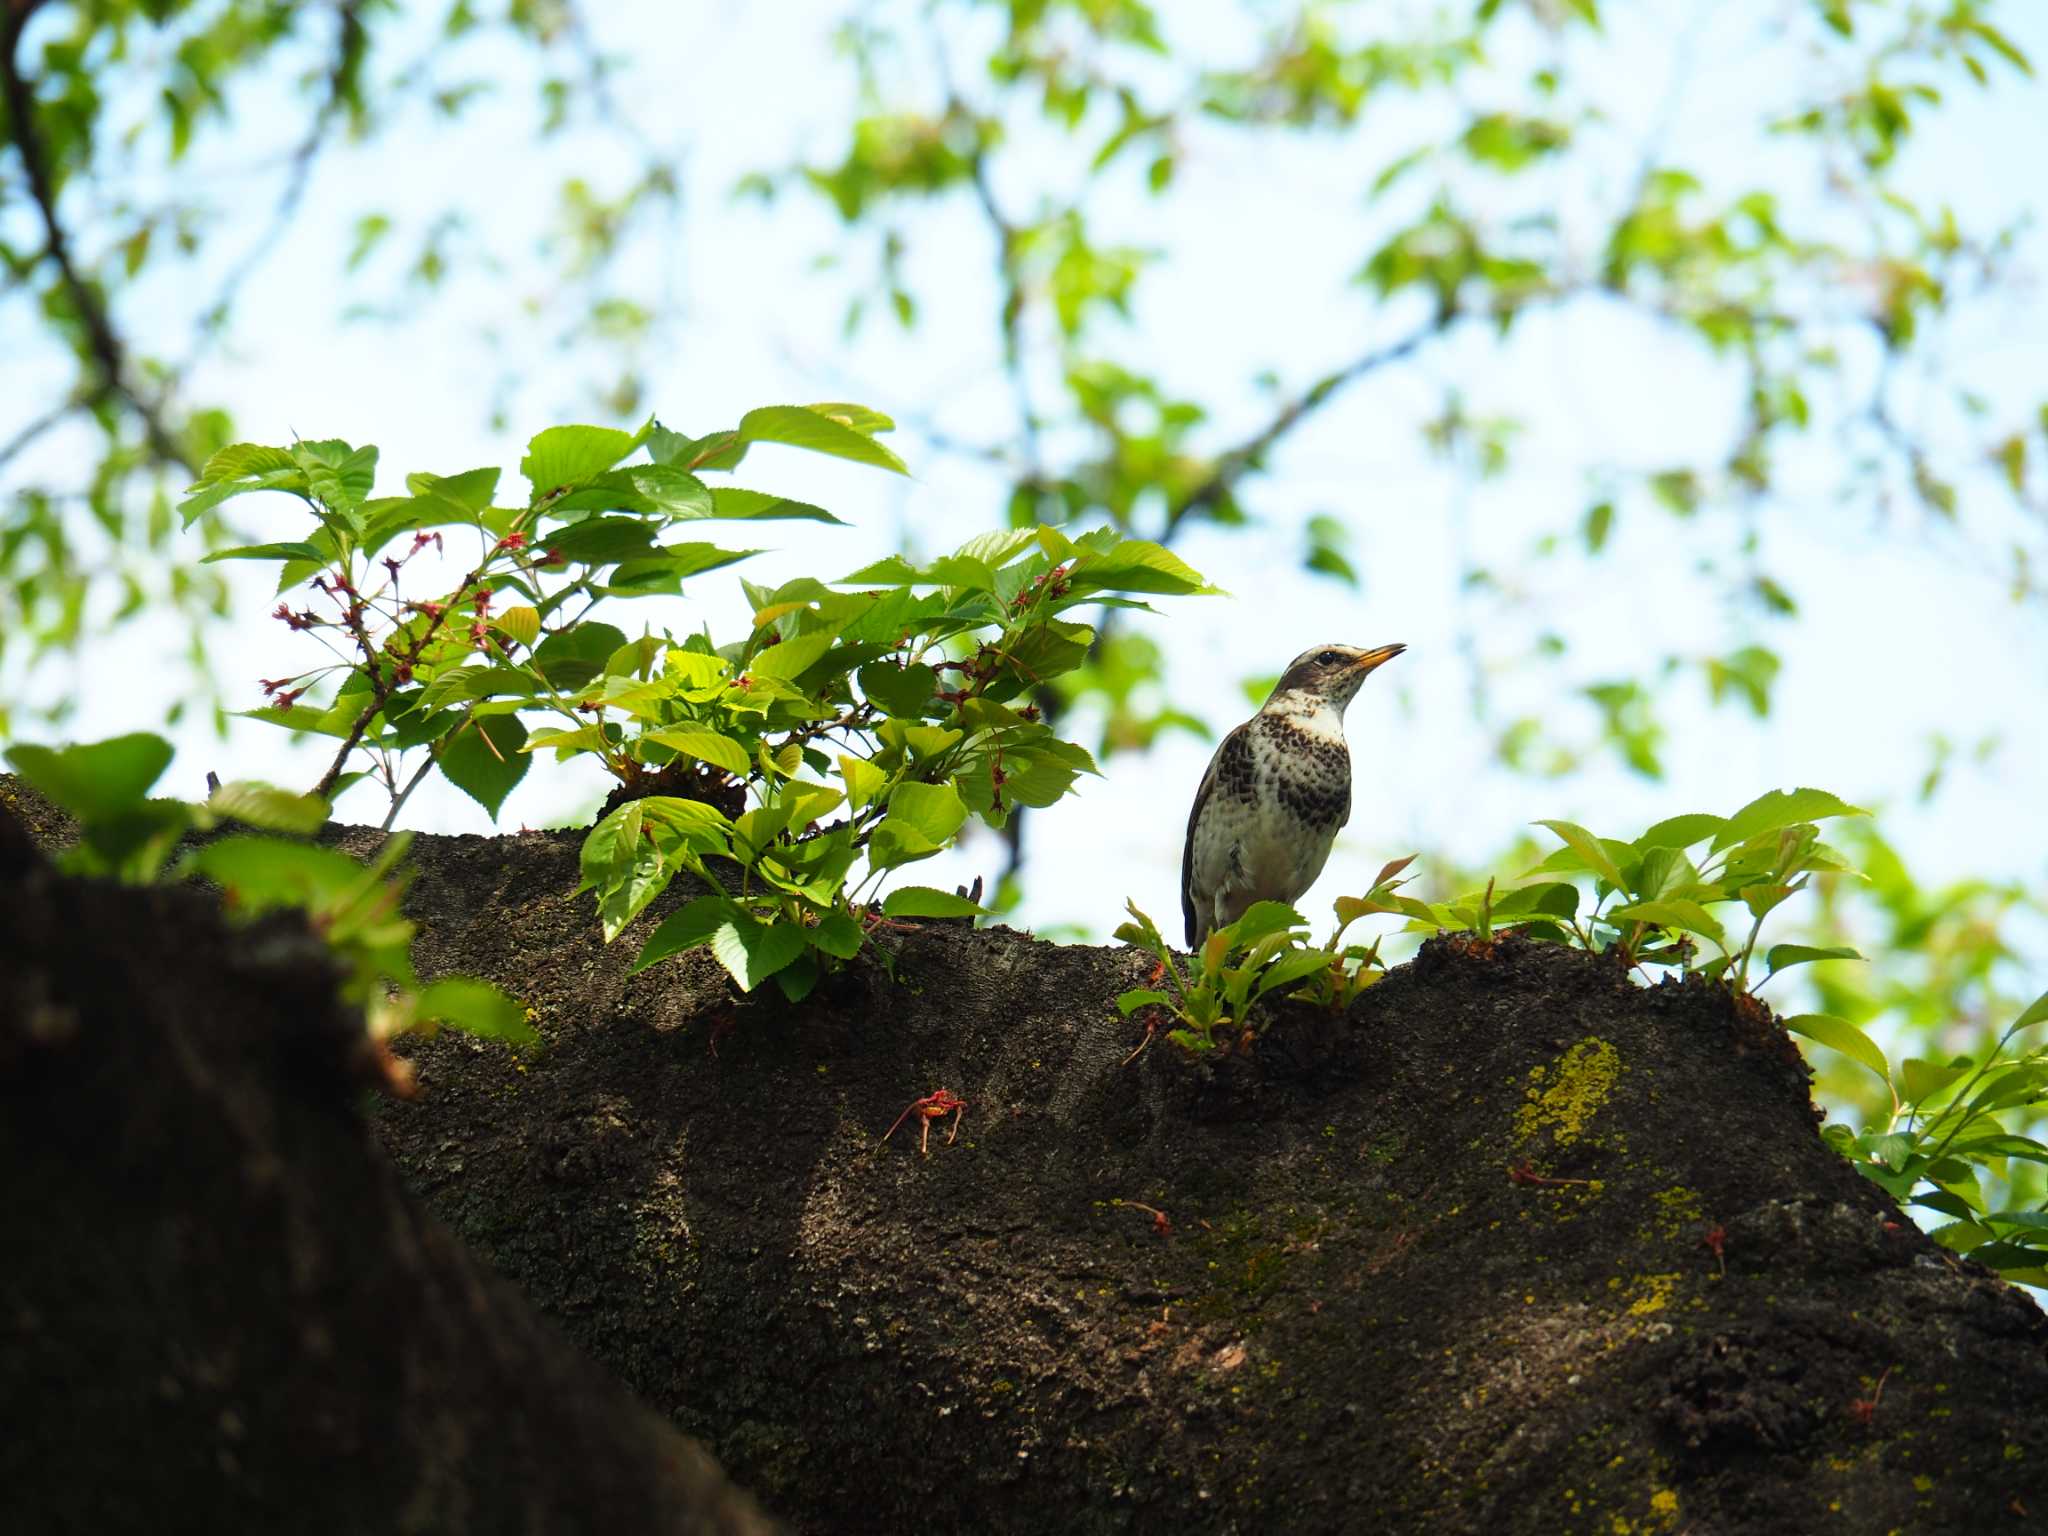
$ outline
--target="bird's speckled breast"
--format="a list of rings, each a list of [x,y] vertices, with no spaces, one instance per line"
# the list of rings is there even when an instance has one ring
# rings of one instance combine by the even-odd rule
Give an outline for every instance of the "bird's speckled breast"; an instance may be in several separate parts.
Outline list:
[[[1332,834],[1348,819],[1350,807],[1350,759],[1342,734],[1315,730],[1286,716],[1262,715],[1247,735],[1253,737],[1250,754],[1256,773],[1269,787],[1271,798],[1305,828]]]

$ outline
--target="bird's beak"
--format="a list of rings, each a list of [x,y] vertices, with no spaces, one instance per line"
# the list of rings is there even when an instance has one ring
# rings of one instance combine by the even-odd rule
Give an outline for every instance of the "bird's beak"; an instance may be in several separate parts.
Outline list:
[[[1354,659],[1353,666],[1362,674],[1368,674],[1405,651],[1405,644],[1396,643],[1376,648],[1362,653]]]

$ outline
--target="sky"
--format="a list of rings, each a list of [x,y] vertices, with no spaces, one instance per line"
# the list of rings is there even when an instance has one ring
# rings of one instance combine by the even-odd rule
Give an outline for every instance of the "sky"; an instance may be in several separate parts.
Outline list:
[[[1288,440],[1249,495],[1257,529],[1196,529],[1177,548],[1232,595],[1172,602],[1144,628],[1168,650],[1170,696],[1221,730],[1249,711],[1240,683],[1323,641],[1410,646],[1351,706],[1354,816],[1306,909],[1323,925],[1333,896],[1363,890],[1382,862],[1423,848],[1484,861],[1538,817],[1565,817],[1622,837],[1680,810],[1729,811],[1768,788],[1814,783],[1884,811],[1884,828],[1928,878],[2048,876],[2046,609],[2014,604],[1978,558],[2000,517],[1969,487],[1959,534],[1830,499],[1839,469],[1820,452],[1794,459],[1762,519],[1769,558],[1799,576],[1802,618],[1769,634],[1786,659],[1770,719],[1712,706],[1690,680],[1665,697],[1667,777],[1649,782],[1605,758],[1555,783],[1503,771],[1468,704],[1474,690],[1584,726],[1555,681],[1505,665],[1540,630],[1565,636],[1578,683],[1638,670],[1668,651],[1724,652],[1747,633],[1692,564],[1704,542],[1627,507],[1605,559],[1532,561],[1537,536],[1571,529],[1591,497],[1577,466],[1591,453],[1655,467],[1726,437],[1733,420],[1726,372],[1637,315],[1577,304],[1526,319],[1507,349],[1455,341],[1350,392]],[[608,186],[626,172],[615,138],[583,126],[530,150],[532,60],[509,48],[476,57],[508,82],[454,133],[418,115],[369,142],[323,155],[298,220],[247,283],[233,334],[192,379],[193,398],[224,400],[247,441],[334,436],[382,446],[381,492],[410,472],[502,464],[511,488],[526,435],[558,420],[593,419],[584,375],[547,350],[549,265],[535,257],[565,168]],[[850,398],[965,435],[1000,429],[1008,403],[991,328],[989,235],[965,201],[929,211],[910,263],[926,322],[907,337],[882,324],[842,333],[843,283],[816,268],[820,250],[865,262],[823,206],[794,197],[765,206],[730,195],[746,171],[835,155],[853,96],[827,38],[840,6],[624,3],[592,9],[598,44],[629,58],[613,89],[650,139],[682,148],[685,177],[673,263],[636,274],[663,309],[660,354],[647,360],[648,399],[667,425],[702,433],[767,402]],[[1235,442],[1272,409],[1250,380],[1265,367],[1297,387],[1413,321],[1347,286],[1372,226],[1358,194],[1355,144],[1290,141],[1284,156],[1217,131],[1196,138],[1171,201],[1106,194],[1103,227],[1172,251],[1129,320],[1133,350],[1171,376],[1200,379],[1219,404],[1212,445]],[[1114,756],[1076,799],[1033,819],[1021,925],[1106,936],[1128,896],[1172,928],[1184,818],[1213,742],[1170,734],[1152,754]],[[904,481],[793,451],[756,449],[745,482],[830,506],[852,526],[764,525],[724,540],[773,546],[740,570],[757,582],[849,571],[906,543],[933,553],[992,526],[1002,504],[999,478],[899,433],[915,477]],[[1800,66],[1727,19],[1752,7],[1613,6],[1610,113],[1688,146],[1703,178],[1740,178],[1759,147],[1744,107]],[[2048,89],[2008,76],[1994,92],[1961,91],[1907,153],[1906,181],[1989,223],[2024,213],[2039,196]],[[119,317],[144,344],[176,354],[223,263],[264,236],[277,158],[303,132],[304,104],[281,86],[241,102],[216,187],[231,217],[221,253],[145,281]],[[464,278],[398,325],[338,318],[388,279],[400,242],[352,278],[342,270],[357,214],[378,207],[413,232],[455,204],[500,273]],[[119,628],[41,684],[78,699],[66,732],[82,740],[153,724],[154,705],[187,685],[171,631],[145,623]],[[1961,329],[1950,362],[1995,398],[2037,398],[2048,370],[2041,231],[2031,230],[2013,294]],[[178,727],[172,791],[196,796],[205,771],[305,785],[325,756],[266,725],[237,720],[224,742],[195,717]],[[1478,410],[1522,416],[1515,473],[1469,488],[1426,459],[1417,430],[1455,379]],[[243,568],[215,649],[231,708],[259,704],[254,682],[305,666],[299,641],[263,618],[274,599],[254,568]],[[17,306],[0,311],[0,437],[66,380]],[[512,793],[499,830],[586,818],[604,787],[595,774],[545,763]],[[1300,528],[1316,512],[1352,528],[1361,590],[1302,575]],[[715,573],[655,620],[730,636],[748,611],[731,572]],[[404,824],[434,832],[490,832],[483,810],[439,781],[409,803]],[[1924,806],[1912,797],[1936,733],[1997,747]],[[996,840],[983,836],[917,872],[919,883],[951,884],[1000,867]],[[15,464],[13,478],[58,477],[90,441],[60,432]],[[291,537],[292,502],[266,497],[233,508],[252,537]],[[1466,590],[1463,572],[1481,552],[1521,595],[1507,612]],[[1179,13],[1195,47],[1225,48],[1236,12],[1222,6]],[[2015,5],[2005,19],[2020,46],[2048,61],[2048,8]],[[531,361],[514,396],[498,403],[492,332]],[[383,810],[360,788],[339,814],[375,822]],[[1395,135],[1431,126],[1396,109],[1382,125]]]

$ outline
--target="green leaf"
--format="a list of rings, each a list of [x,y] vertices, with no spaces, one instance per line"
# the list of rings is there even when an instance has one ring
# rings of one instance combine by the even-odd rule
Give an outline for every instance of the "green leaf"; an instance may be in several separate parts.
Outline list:
[[[659,464],[630,465],[597,474],[549,502],[546,510],[550,516],[581,510],[616,511],[640,515],[665,514],[676,520],[700,520],[714,515],[711,493],[697,477],[677,467]]]
[[[935,845],[943,845],[956,834],[967,818],[968,810],[955,788],[950,784],[935,785],[916,782],[906,782],[896,785],[889,798],[886,824],[892,823],[915,831]]]
[[[532,485],[533,500],[537,502],[550,493],[572,487],[608,470],[635,450],[645,438],[645,431],[638,435],[613,428],[585,425],[567,425],[548,428],[531,439],[519,469]]]
[[[660,593],[679,594],[684,580],[694,575],[742,561],[761,551],[755,550],[728,550],[706,543],[693,542],[662,546],[647,556],[626,561],[615,568],[602,592],[624,596],[639,596]]]
[[[1632,846],[1640,852],[1654,848],[1685,848],[1716,834],[1727,824],[1724,818],[1703,813],[1689,813],[1665,819],[1655,824],[1635,840]]]
[[[2014,1031],[2025,1028],[2048,1019],[2048,991],[2044,993],[2025,1009],[2010,1027]]]
[[[1127,1017],[1139,1008],[1149,1006],[1171,1007],[1173,1000],[1167,993],[1149,989],[1134,989],[1120,994],[1116,1000],[1119,1011]]]
[[[523,1046],[537,1045],[539,1037],[528,1022],[525,1008],[498,988],[482,980],[458,977],[432,982],[419,990],[413,1012],[416,1021],[436,1020],[470,1034]]]
[[[807,948],[806,930],[800,925],[785,921],[765,924],[737,910],[712,933],[709,942],[715,955],[744,992],[753,990],[757,985],[797,959]]]
[[[809,410],[836,420],[856,431],[869,436],[895,429],[896,423],[892,418],[867,406],[846,402],[814,402],[807,406]]]
[[[815,505],[755,490],[720,486],[711,490],[712,508],[709,517],[722,520],[779,520],[804,519],[843,526],[843,520]]]
[[[201,563],[212,563],[229,560],[300,560],[319,563],[325,560],[324,552],[310,543],[299,542],[241,546],[217,551],[202,557]]]
[[[741,443],[769,442],[815,451],[907,475],[907,466],[889,449],[842,420],[803,406],[768,406],[749,411],[741,420],[736,434]]]
[[[1257,981],[1256,995],[1262,996],[1271,991],[1291,985],[1330,967],[1333,956],[1319,948],[1303,948],[1282,955],[1261,971]]]
[[[786,1001],[793,1004],[801,1001],[811,993],[823,972],[814,955],[805,953],[775,972],[773,978]]]
[[[1584,862],[1585,866],[1618,890],[1626,890],[1626,884],[1615,861],[1601,841],[1586,829],[1572,822],[1559,820],[1543,820],[1535,823],[1552,831]]]
[[[679,727],[650,733],[645,739],[713,765],[741,778],[749,774],[751,766],[745,749],[730,738],[706,729]]]
[[[797,678],[826,656],[834,644],[834,636],[827,633],[814,633],[794,637],[763,648],[754,658],[748,669],[752,676],[789,680]]]
[[[539,638],[540,622],[538,611],[530,605],[514,605],[507,608],[493,619],[494,626],[512,639],[525,646],[532,647]]]
[[[292,455],[304,473],[308,489],[324,505],[335,511],[352,511],[368,498],[373,488],[378,451],[374,446],[354,447],[337,439],[297,443]]]
[[[1260,901],[1252,904],[1236,922],[1229,926],[1232,948],[1247,947],[1271,935],[1307,927],[1307,920],[1289,904],[1276,901]]]
[[[822,915],[816,927],[810,931],[809,941],[815,948],[841,959],[849,959],[858,953],[864,939],[861,927],[849,914],[835,907]]]
[[[1668,898],[1612,908],[1603,915],[1610,921],[1638,921],[1686,931],[1706,937],[1724,951],[1727,947],[1722,924],[1704,907],[1693,900]]]
[[[245,916],[280,907],[315,908],[363,884],[368,876],[367,868],[337,850],[279,838],[239,835],[219,839],[193,851],[182,865],[187,872],[213,881],[235,895],[237,907]]]
[[[9,749],[5,756],[19,774],[48,799],[86,823],[108,818],[139,805],[173,759],[174,749],[165,739],[148,733],[132,733],[97,743],[55,749],[28,744]]]
[[[477,717],[444,743],[437,756],[443,776],[479,803],[495,820],[507,794],[524,778],[532,759],[520,751],[527,737],[527,727],[514,715]]]
[[[587,621],[543,638],[530,659],[554,688],[564,691],[579,689],[602,674],[605,661],[616,650],[626,644],[626,638],[620,630],[608,624]]]
[[[1899,1082],[1903,1097],[1908,1104],[1921,1105],[1936,1097],[1962,1077],[1969,1067],[1965,1066],[1916,1058],[1909,1058],[1901,1063]]]
[[[1787,943],[1773,946],[1766,955],[1767,975],[1798,965],[1832,959],[1865,959],[1857,950],[1847,946],[1817,947]]]
[[[847,787],[847,796],[850,807],[856,811],[863,809],[886,785],[888,776],[880,769],[865,760],[842,754],[838,759],[841,775]]]
[[[448,476],[419,472],[409,475],[406,484],[414,498],[427,505],[421,509],[437,516],[444,512],[463,520],[475,518],[489,507],[502,474],[497,466],[486,466]]]
[[[1834,817],[1868,815],[1867,811],[1847,804],[1829,792],[1801,787],[1790,792],[1774,790],[1766,793],[1735,813],[1714,837],[1712,847],[1716,852],[1787,826]]]
[[[310,835],[324,827],[330,812],[329,802],[313,794],[299,794],[251,781],[236,781],[221,785],[207,800],[206,809],[217,817],[228,818],[266,830]]]
[[[306,475],[292,454],[285,449],[249,444],[235,444],[221,450],[210,459],[197,480],[178,505],[183,527],[188,527],[203,512],[233,497],[261,490],[277,490],[305,496],[307,489]]]
[[[891,891],[883,903],[883,914],[892,917],[917,918],[949,918],[970,917],[987,914],[988,909],[959,895],[934,888],[917,886],[904,886]]]
[[[656,525],[636,518],[624,517],[596,517],[545,534],[538,541],[547,549],[559,554],[566,560],[595,565],[651,557],[659,530]]]
[[[194,485],[202,486],[243,479],[280,470],[297,470],[297,462],[289,451],[279,447],[242,443],[227,446],[213,453],[201,471]]]
[[[1890,1070],[1883,1052],[1860,1028],[1845,1019],[1825,1014],[1803,1014],[1784,1019],[1786,1029],[1842,1053],[1870,1070],[1889,1085],[1891,1079]]]
[[[1151,541],[1124,539],[1102,556],[1083,556],[1074,563],[1068,578],[1069,595],[1100,591],[1142,592],[1170,595],[1218,594],[1223,590],[1212,585],[1172,552]]]
[[[659,925],[629,969],[629,974],[635,974],[674,954],[707,943],[721,927],[744,915],[736,903],[723,896],[708,895],[697,897],[669,916]]]
[[[937,689],[937,673],[931,666],[920,663],[902,667],[883,659],[858,668],[857,679],[863,695],[893,716],[916,719],[931,701]]]

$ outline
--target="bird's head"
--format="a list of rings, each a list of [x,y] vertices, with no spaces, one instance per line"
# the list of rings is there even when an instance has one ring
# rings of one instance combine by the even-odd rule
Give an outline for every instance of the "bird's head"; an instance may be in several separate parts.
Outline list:
[[[1294,714],[1312,714],[1328,708],[1341,714],[1370,673],[1407,649],[1399,643],[1366,649],[1337,644],[1322,645],[1301,653],[1290,663],[1264,705],[1265,710]]]

